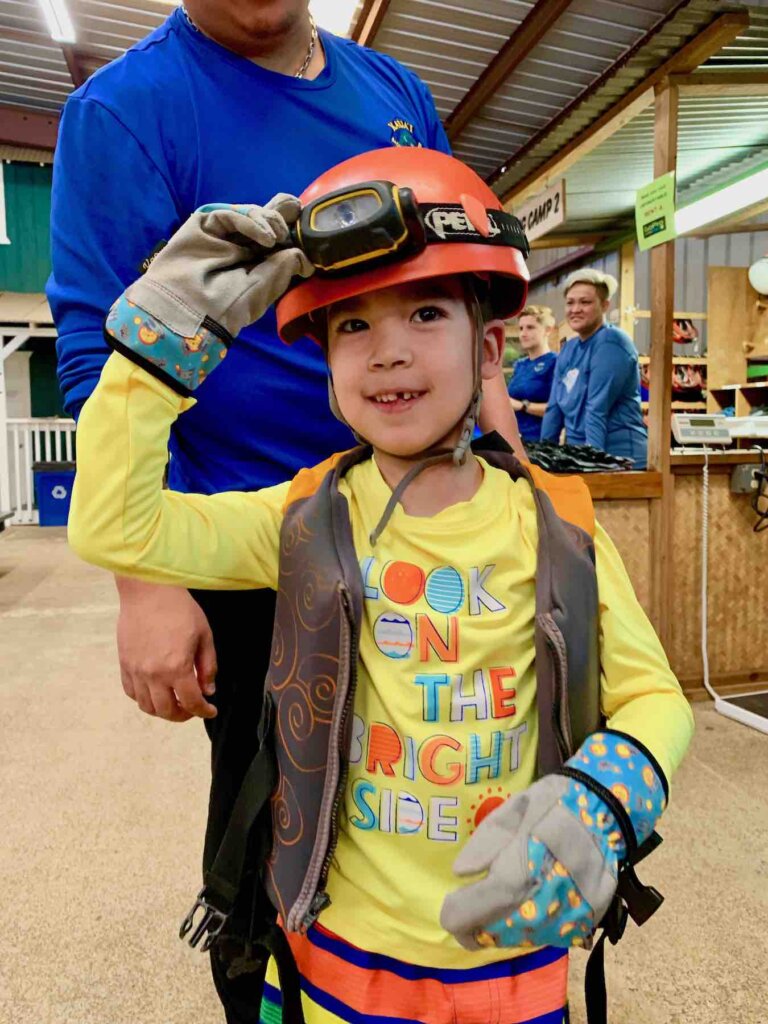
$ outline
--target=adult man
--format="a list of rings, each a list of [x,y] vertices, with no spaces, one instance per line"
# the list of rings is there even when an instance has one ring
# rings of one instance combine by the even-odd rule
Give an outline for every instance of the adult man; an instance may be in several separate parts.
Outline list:
[[[356,153],[389,145],[418,145],[447,151],[448,143],[428,91],[418,79],[392,59],[315,29],[305,0],[187,0],[162,26],[72,94],[63,113],[55,165],[52,219],[53,273],[47,290],[59,331],[59,375],[68,410],[76,416],[96,383],[108,351],[101,334],[105,312],[150,255],[201,204],[220,201],[267,202],[277,191],[298,193],[323,170]],[[197,595],[197,604],[186,590],[117,579],[121,608],[117,634],[123,689],[145,712],[176,722],[202,716],[212,741],[212,786],[203,864],[211,863],[244,772],[253,754],[273,620],[274,594],[268,591]],[[328,413],[326,368],[317,347],[308,342],[289,348],[278,341],[272,313],[242,333],[217,381],[179,426],[172,439],[169,484],[174,489],[207,493],[254,489],[288,479],[296,470],[352,443],[351,434]],[[230,1024],[257,1021],[261,977],[250,972],[229,979],[225,965],[213,957],[214,978]],[[240,929],[247,929],[247,901],[240,915]]]

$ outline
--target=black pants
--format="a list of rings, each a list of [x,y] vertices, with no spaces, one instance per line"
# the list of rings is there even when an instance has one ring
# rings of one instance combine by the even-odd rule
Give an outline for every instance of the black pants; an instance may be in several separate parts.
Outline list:
[[[193,591],[193,596],[202,608],[212,629],[218,660],[215,697],[210,699],[218,709],[217,718],[204,722],[211,744],[212,775],[203,859],[204,871],[213,862],[245,773],[257,750],[257,730],[262,705],[263,687],[269,661],[275,606],[275,593],[269,589],[237,592]],[[214,947],[210,958],[214,982],[225,1012],[227,1024],[258,1024],[265,967],[228,977],[229,966]],[[254,877],[247,874],[227,929],[244,939],[248,937],[254,892]]]

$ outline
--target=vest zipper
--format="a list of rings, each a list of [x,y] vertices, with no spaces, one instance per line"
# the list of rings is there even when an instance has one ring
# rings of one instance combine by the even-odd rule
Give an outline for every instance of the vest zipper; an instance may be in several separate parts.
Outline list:
[[[343,585],[340,589],[341,600],[349,629],[349,681],[344,705],[339,719],[338,734],[339,775],[330,815],[330,826],[328,843],[312,898],[308,908],[301,917],[300,930],[305,933],[315,922],[320,914],[331,902],[325,888],[330,867],[338,840],[338,817],[348,775],[348,759],[345,744],[347,743],[346,730],[350,712],[353,706],[357,680],[358,639],[349,593]]]
[[[545,613],[537,616],[553,660],[555,688],[552,719],[555,737],[564,763],[573,753],[573,744],[568,721],[567,658],[567,646],[562,633],[551,614]]]

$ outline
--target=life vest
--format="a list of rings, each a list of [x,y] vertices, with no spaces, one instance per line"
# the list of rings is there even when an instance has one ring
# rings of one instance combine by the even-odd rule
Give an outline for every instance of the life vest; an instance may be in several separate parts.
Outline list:
[[[337,819],[346,779],[360,631],[363,615],[363,584],[346,501],[338,482],[353,466],[370,457],[370,448],[360,447],[299,473],[289,489],[280,538],[279,579],[271,660],[265,686],[265,700],[276,760],[277,786],[271,799],[272,849],[265,870],[266,888],[288,931],[306,930],[328,902],[324,886],[337,838]],[[535,627],[538,728],[538,776],[557,770],[600,724],[599,694],[598,601],[593,538],[594,517],[588,489],[579,478],[552,477],[536,467],[523,465],[511,452],[474,448],[491,465],[508,472],[513,479],[527,478],[534,492],[538,526]]]
[[[226,833],[196,902],[181,927],[181,937],[205,950],[226,936],[225,926],[246,867],[259,870],[265,892],[288,931],[307,930],[329,902],[325,885],[338,834],[338,814],[346,783],[360,631],[363,618],[363,582],[354,543],[347,500],[339,490],[339,481],[355,465],[372,456],[370,447],[362,446],[334,456],[314,468],[300,471],[289,488],[280,535],[279,578],[271,657],[265,687],[259,749],[243,781]],[[531,484],[537,512],[538,548],[535,594],[535,659],[538,723],[537,776],[556,771],[601,724],[598,596],[594,544],[594,512],[587,486],[577,477],[554,476],[519,460],[496,434],[473,442],[473,450],[493,466]],[[265,949],[275,957],[280,972],[284,1024],[303,1021],[299,977],[288,943],[262,893],[262,903],[256,902],[245,956],[237,958],[236,971],[252,969]]]

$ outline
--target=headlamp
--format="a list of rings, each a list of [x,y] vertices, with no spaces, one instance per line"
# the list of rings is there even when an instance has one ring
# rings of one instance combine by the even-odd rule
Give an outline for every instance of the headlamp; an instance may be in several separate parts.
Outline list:
[[[335,191],[312,201],[305,206],[292,233],[293,242],[300,247],[321,274],[342,275],[418,254],[430,243],[456,242],[513,246],[528,255],[529,247],[520,222],[509,214],[495,209],[486,211],[488,222],[484,231],[478,230],[460,204],[419,204],[411,189],[398,186],[388,181],[379,180],[361,183]]]

